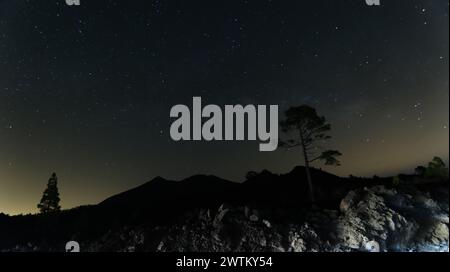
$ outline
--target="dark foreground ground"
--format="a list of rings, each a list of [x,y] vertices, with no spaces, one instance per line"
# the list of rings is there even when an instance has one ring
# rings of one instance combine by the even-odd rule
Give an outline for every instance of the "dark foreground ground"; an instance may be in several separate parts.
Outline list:
[[[159,177],[141,186],[109,198],[97,205],[80,207],[52,215],[9,216],[0,214],[0,251],[64,251],[65,242],[72,240],[79,241],[82,251],[243,251],[247,252],[274,251],[280,252],[327,251],[449,251],[449,180],[431,180],[416,178],[399,183],[390,178],[341,178],[319,170],[312,171],[317,201],[314,205],[309,204],[303,167],[298,167],[289,173],[282,175],[276,175],[266,171],[253,175],[245,183],[237,184],[212,176],[194,176],[182,181],[169,181]]]

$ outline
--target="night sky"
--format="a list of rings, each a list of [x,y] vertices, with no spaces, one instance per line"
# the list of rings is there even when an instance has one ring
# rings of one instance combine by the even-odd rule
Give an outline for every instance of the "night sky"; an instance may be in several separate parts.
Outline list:
[[[170,108],[176,104],[191,105],[193,96],[201,96],[204,104],[279,104],[281,118],[288,107],[309,104],[328,119],[332,126],[330,147],[342,152],[342,166],[322,168],[338,175],[386,175],[412,171],[417,164],[424,164],[436,155],[448,160],[449,136],[449,33],[449,0],[407,1],[381,1],[381,7],[367,6],[364,0],[315,1],[151,1],[81,0],[81,7],[68,7],[63,0],[0,0],[0,212],[12,214],[34,212],[51,173],[58,173],[62,208],[96,203],[111,195],[141,184],[157,176],[178,179],[201,173],[217,175],[235,181],[243,181],[246,171],[268,169],[276,173],[283,173],[302,163],[300,150],[259,152],[257,141],[197,142],[173,142],[170,137]]]

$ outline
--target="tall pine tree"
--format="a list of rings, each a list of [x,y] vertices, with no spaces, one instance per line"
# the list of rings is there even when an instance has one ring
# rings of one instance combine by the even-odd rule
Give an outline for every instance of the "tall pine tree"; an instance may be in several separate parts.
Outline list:
[[[55,174],[54,172],[48,181],[47,187],[44,192],[40,202],[37,206],[41,213],[50,213],[60,211],[61,207],[59,205],[60,200],[59,195],[57,184],[57,178],[56,173]]]
[[[309,190],[310,201],[314,202],[315,201],[311,175],[310,172],[310,164],[316,161],[322,161],[327,165],[340,165],[340,163],[337,159],[337,157],[342,155],[338,150],[322,150],[321,143],[331,138],[327,133],[330,131],[331,127],[326,121],[325,117],[319,116],[314,108],[306,105],[289,108],[285,113],[286,119],[281,121],[280,124],[283,131],[287,133],[293,133],[289,139],[280,142],[280,146],[290,149],[298,146],[302,148],[302,153],[305,165],[306,174]]]

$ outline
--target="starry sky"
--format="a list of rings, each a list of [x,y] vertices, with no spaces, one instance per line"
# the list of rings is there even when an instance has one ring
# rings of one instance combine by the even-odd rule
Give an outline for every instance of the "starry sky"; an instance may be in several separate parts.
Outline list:
[[[338,175],[380,176],[412,171],[417,164],[424,164],[436,155],[448,160],[449,138],[449,37],[448,0],[381,0],[381,7],[367,6],[364,0],[312,1],[239,0],[235,1],[82,0],[79,7],[67,6],[64,0],[0,0],[0,212],[12,214],[34,212],[51,172],[57,172],[63,208],[96,203],[109,196],[141,184],[156,176],[177,179],[200,173],[217,175],[235,181],[243,181],[246,171],[268,169],[276,173],[283,173],[302,163],[300,150],[259,152],[257,141],[225,142],[173,142],[170,137],[170,108],[176,104],[191,105],[193,96],[201,96],[204,104],[278,104],[281,113],[289,107],[307,104],[316,108],[319,114],[326,116],[332,126],[330,146],[343,152],[341,167],[322,168]]]

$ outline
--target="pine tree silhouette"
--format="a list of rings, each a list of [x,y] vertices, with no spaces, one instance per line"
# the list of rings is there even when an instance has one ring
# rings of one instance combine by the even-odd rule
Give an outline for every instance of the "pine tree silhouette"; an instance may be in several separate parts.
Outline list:
[[[327,165],[334,165],[339,166],[341,162],[336,158],[342,155],[338,150],[327,150],[323,151],[319,144],[331,138],[327,133],[330,131],[331,127],[330,125],[323,116],[319,116],[314,108],[306,105],[295,107],[291,107],[285,112],[286,118],[279,123],[284,133],[291,133],[290,138],[280,142],[280,146],[289,149],[296,147],[301,147],[303,155],[309,190],[310,200],[314,203],[314,193],[310,171],[310,164],[315,161],[322,161]]]
[[[37,206],[41,213],[48,213],[60,211],[61,207],[59,205],[60,200],[59,193],[57,185],[57,178],[56,173],[53,173],[49,180],[48,181],[47,187],[44,192],[40,202]]]

